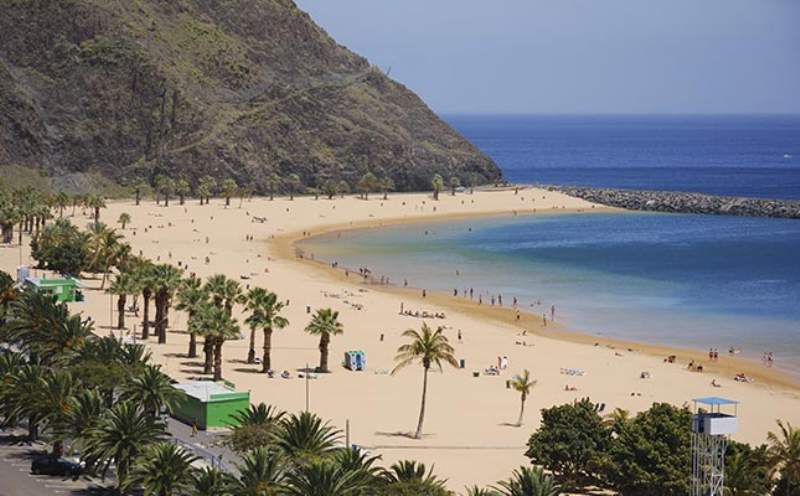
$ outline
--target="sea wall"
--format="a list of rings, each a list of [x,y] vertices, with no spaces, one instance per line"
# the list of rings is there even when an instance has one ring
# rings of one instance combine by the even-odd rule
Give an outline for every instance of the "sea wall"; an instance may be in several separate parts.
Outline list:
[[[634,210],[680,213],[768,217],[800,219],[800,200],[781,200],[711,195],[698,193],[598,188],[561,186],[546,186],[548,190],[561,192],[568,195],[604,205]]]

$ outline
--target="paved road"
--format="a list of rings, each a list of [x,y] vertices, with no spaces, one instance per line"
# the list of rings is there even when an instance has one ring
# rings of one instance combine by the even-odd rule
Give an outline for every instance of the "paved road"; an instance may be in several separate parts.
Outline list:
[[[80,496],[102,494],[102,487],[95,479],[81,478],[76,481],[71,479],[54,476],[32,475],[30,469],[32,456],[50,448],[44,444],[30,445],[24,442],[26,432],[22,429],[0,429],[0,496]],[[221,446],[221,434],[200,431],[196,437],[191,437],[191,427],[173,419],[167,419],[168,427],[173,441],[190,450],[202,458],[210,465],[220,466],[229,471],[236,472],[235,464],[241,460],[236,454],[226,447]]]
[[[23,439],[24,432],[20,430],[1,430],[0,435],[0,496],[72,496],[98,494],[99,485],[90,480],[82,478],[77,480],[53,476],[31,475],[30,470],[32,456],[47,448],[43,445],[32,446],[19,440]]]

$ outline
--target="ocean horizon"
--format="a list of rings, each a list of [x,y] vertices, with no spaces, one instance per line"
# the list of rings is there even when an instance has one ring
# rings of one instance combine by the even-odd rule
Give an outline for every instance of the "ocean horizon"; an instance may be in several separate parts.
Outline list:
[[[788,114],[756,115],[478,115],[443,115],[448,123],[495,161],[510,182],[675,191],[781,199],[800,199],[800,115]]]

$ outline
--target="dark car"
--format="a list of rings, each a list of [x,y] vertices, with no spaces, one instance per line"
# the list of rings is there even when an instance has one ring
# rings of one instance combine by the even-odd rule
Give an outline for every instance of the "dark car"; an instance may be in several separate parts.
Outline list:
[[[51,456],[41,456],[33,459],[31,466],[31,473],[36,474],[70,477],[78,477],[81,472],[81,465],[62,459]]]

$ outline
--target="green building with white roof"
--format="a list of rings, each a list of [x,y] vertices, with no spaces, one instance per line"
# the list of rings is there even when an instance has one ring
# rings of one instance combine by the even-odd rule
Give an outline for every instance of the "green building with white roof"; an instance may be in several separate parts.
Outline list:
[[[178,405],[173,413],[174,417],[190,425],[196,423],[198,429],[204,430],[225,428],[238,425],[234,418],[236,414],[250,407],[250,392],[236,392],[232,384],[209,381],[191,381],[185,383],[175,384],[174,387],[186,392],[186,399]]]

